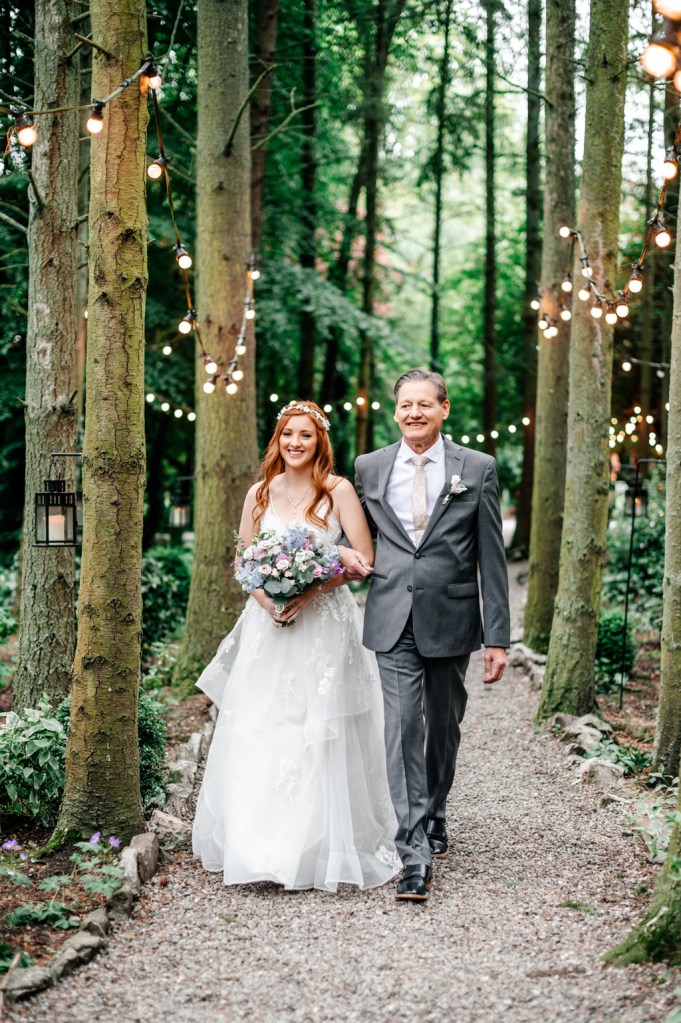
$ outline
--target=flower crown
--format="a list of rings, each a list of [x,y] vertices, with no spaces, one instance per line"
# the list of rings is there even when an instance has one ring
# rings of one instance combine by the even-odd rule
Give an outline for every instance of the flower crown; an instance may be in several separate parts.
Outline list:
[[[319,421],[324,428],[328,431],[331,425],[329,420],[325,418],[322,414],[308,405],[300,403],[295,403],[284,406],[277,415],[277,422],[284,415],[294,410],[297,410],[309,414]]]

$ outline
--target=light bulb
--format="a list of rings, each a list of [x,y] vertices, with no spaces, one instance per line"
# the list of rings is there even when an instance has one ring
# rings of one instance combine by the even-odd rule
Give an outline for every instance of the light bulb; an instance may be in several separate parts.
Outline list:
[[[658,223],[654,230],[654,239],[657,246],[661,248],[665,248],[669,246],[671,242],[671,235],[663,225]]]
[[[622,370],[627,373],[631,371],[632,367],[632,363],[630,361],[626,360],[622,362]]]
[[[269,399],[272,402],[276,402],[280,399],[277,393],[274,392],[270,394]]]
[[[563,309],[560,314],[561,319],[566,322],[570,321],[572,315],[570,309]]]
[[[170,408],[170,406],[168,402],[163,402],[161,406],[162,411],[164,412],[168,412]]]
[[[514,433],[515,433],[517,428],[516,427],[514,424],[510,424],[508,428],[508,431],[513,434]]]
[[[572,280],[571,279],[571,275],[568,274],[562,282],[561,284],[561,288],[563,292],[568,293],[572,292],[573,288]]]
[[[172,354],[173,349],[172,349],[171,345],[167,344],[165,346],[164,344],[162,351],[164,356],[168,356]]]
[[[674,179],[678,172],[678,154],[675,147],[671,145],[667,150],[663,167],[663,176],[665,180],[670,181]]]
[[[646,47],[640,57],[640,61],[643,68],[653,78],[668,77],[675,72],[677,64],[677,53],[671,44],[662,40],[655,40]]]
[[[176,251],[176,259],[179,265],[182,269],[187,270],[192,266],[192,259],[185,247],[178,243],[175,247]]]
[[[591,314],[594,319],[598,319],[602,317],[603,313],[602,307],[599,305],[595,305],[590,309]]]
[[[643,287],[643,278],[641,269],[637,264],[633,264],[632,271],[628,286],[629,291],[633,294],[639,293]]]
[[[483,443],[485,438],[484,434],[480,433],[476,435],[476,441],[479,443]]]
[[[640,415],[642,410],[640,405],[636,405],[635,407],[634,405],[634,413],[638,416]]]
[[[535,298],[530,301],[530,306],[533,310],[538,311],[540,307],[540,302],[539,300]]]
[[[323,406],[323,411],[327,414],[331,413],[332,411],[332,406],[329,404],[327,404]]]
[[[251,270],[251,278],[253,281],[257,281],[261,277],[261,273],[259,269],[255,269]]]
[[[654,417],[650,414],[645,417],[646,419],[646,423],[651,424],[654,422]]]
[[[89,133],[95,135],[102,132],[104,124],[104,104],[100,103],[93,103],[91,112],[86,122],[86,128]]]
[[[528,417],[523,417],[522,422],[524,426],[529,426],[530,424],[530,418]]]
[[[233,380],[237,381],[241,381],[244,377],[244,371],[237,368],[232,373]]]
[[[146,394],[146,400],[148,403],[152,403],[155,399],[155,395],[151,392]]]
[[[615,310],[618,317],[622,318],[626,318],[629,314],[629,307],[627,303],[624,299],[620,299],[617,304]]]
[[[218,366],[212,358],[208,357],[207,361],[204,364],[204,368],[207,374],[211,375],[216,373]]]
[[[165,162],[162,156],[160,156],[147,166],[147,174],[150,179],[155,180],[160,179],[163,174]]]
[[[245,313],[245,315],[246,319],[251,320],[255,318],[255,310],[251,308],[248,308]]]
[[[616,446],[616,442],[614,438],[610,438],[608,443],[610,448],[614,448]]]
[[[585,265],[581,270],[582,275],[586,278],[591,278],[593,275],[593,270],[591,266]]]
[[[207,394],[212,394],[215,390],[215,383],[213,379],[210,379],[203,384],[203,391]]]
[[[657,454],[662,455],[663,453],[663,447],[661,444],[657,444],[655,449]]]
[[[581,301],[587,301],[590,296],[590,292],[588,288],[583,288],[578,291],[578,296]]]
[[[196,420],[196,413],[192,411],[188,413],[187,418],[188,420],[192,422]]]
[[[352,404],[349,402],[345,402],[343,406],[344,410],[349,411],[353,410],[352,409]]]
[[[182,418],[183,414],[183,410],[178,408],[179,409],[175,409],[174,414],[175,418]]]
[[[243,344],[237,344],[235,351],[236,356],[244,356],[247,352],[247,347]]]
[[[460,441],[464,444],[468,444],[470,440],[469,436],[467,435],[463,435]]]
[[[490,437],[493,439],[498,439],[499,435],[499,433],[497,429],[490,431]]]
[[[178,331],[182,334],[186,335],[191,332],[193,325],[193,315],[192,311],[188,311],[178,325]]]
[[[673,76],[672,80],[675,87],[677,91],[681,91],[681,70],[677,70]]]
[[[605,320],[609,325],[613,325],[617,323],[618,318],[617,314],[613,309],[609,309],[605,315]]]
[[[379,401],[372,401],[371,406],[372,410],[376,411],[380,409],[381,405]]]
[[[538,326],[540,330],[546,330],[548,326],[548,322],[545,317],[541,317],[538,322]]]
[[[571,232],[569,227],[565,225],[560,227],[559,232],[560,237],[564,238],[568,238]]]
[[[664,369],[660,368],[656,370],[656,376],[660,379],[664,379],[665,375],[665,373]]]
[[[366,398],[360,395],[356,399],[356,404],[359,406],[363,406],[366,402]]]
[[[231,395],[236,394],[238,390],[238,386],[234,381],[228,383],[226,387],[226,392]]]
[[[29,147],[33,145],[37,139],[37,129],[25,111],[21,110],[15,117],[15,128],[19,144],[23,147]]]

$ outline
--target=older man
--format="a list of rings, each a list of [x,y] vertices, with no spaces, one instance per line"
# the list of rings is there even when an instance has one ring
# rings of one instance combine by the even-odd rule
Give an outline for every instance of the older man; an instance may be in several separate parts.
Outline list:
[[[397,899],[424,901],[432,880],[432,857],[447,856],[448,842],[445,826],[446,799],[452,785],[466,700],[465,675],[471,652],[485,645],[485,683],[495,683],[503,674],[510,631],[507,576],[495,462],[490,456],[458,445],[443,437],[441,430],[451,411],[445,381],[439,374],[418,368],[402,375],[395,385],[395,417],[402,434],[402,441],[356,459],[356,488],[378,545],[365,612],[364,645],[376,651],[384,697],[387,764],[392,798],[398,822],[396,845],[405,869],[396,889]],[[356,574],[363,574],[362,564],[355,564]],[[479,588],[484,610],[481,618]]]

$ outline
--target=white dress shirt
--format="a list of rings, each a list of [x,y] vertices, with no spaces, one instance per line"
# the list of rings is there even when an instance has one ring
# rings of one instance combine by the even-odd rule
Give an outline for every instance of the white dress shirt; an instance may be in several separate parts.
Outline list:
[[[415,466],[410,460],[415,453],[403,439],[397,454],[389,480],[386,492],[386,498],[409,536],[415,542],[412,507]],[[445,485],[444,439],[439,435],[437,441],[428,449],[422,453],[427,460],[424,466],[426,477],[427,503],[427,511],[429,518]]]

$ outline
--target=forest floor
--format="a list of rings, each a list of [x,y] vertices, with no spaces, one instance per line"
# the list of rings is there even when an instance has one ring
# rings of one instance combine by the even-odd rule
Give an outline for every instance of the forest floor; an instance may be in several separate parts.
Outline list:
[[[57,987],[12,1010],[12,1020],[32,1023],[112,1020],[122,1023],[211,1023],[238,1020],[272,1023],[444,1021],[467,1023],[661,1023],[677,1004],[678,974],[662,964],[613,969],[600,959],[644,915],[657,868],[648,862],[643,841],[634,833],[630,803],[604,800],[593,789],[577,784],[568,767],[564,745],[532,722],[538,695],[514,674],[492,688],[481,686],[482,658],[476,654],[469,671],[469,702],[455,787],[449,802],[450,857],[437,862],[433,889],[426,905],[396,903],[392,884],[363,893],[344,886],[337,896],[315,891],[288,893],[269,883],[225,889],[219,876],[205,873],[186,853],[179,855],[148,884],[131,920],[117,925],[108,950]],[[517,621],[523,593],[516,581],[524,566],[510,565],[512,595]]]

